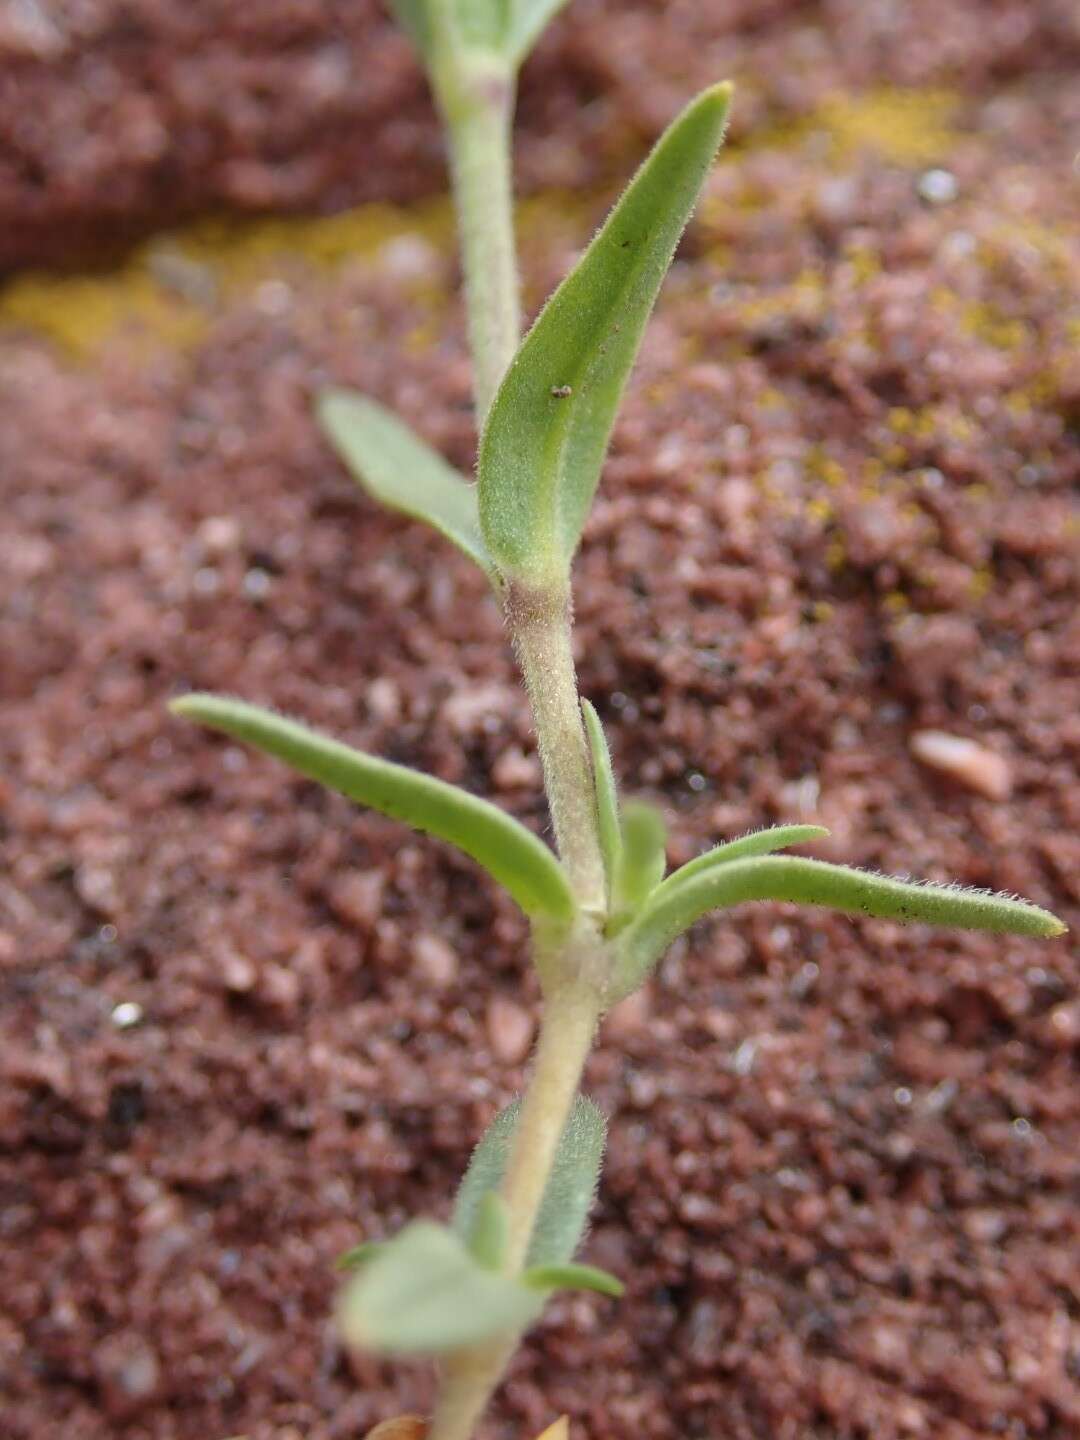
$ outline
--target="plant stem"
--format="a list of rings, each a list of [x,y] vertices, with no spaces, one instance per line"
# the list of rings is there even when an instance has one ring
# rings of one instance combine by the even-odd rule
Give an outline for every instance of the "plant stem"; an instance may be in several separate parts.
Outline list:
[[[558,850],[577,898],[585,913],[602,915],[607,898],[592,770],[582,716],[572,653],[569,598],[566,593],[530,592],[511,586],[506,603],[506,613],[533,710],[546,789]]]
[[[515,76],[505,62],[474,53],[459,53],[454,64],[446,67],[436,79],[436,91],[448,131],[452,179],[462,255],[470,346],[474,365],[474,393],[479,427],[483,423],[504,373],[517,349],[520,336],[520,308],[512,207],[511,130],[516,87]]]
[[[531,1238],[560,1139],[567,1122],[596,1027],[600,1003],[594,988],[583,978],[554,990],[546,1005],[532,1073],[523,1104],[503,1189],[510,1219],[506,1268],[510,1274],[520,1273],[525,1263]],[[461,1352],[448,1359],[438,1406],[430,1429],[429,1440],[469,1440],[521,1337],[513,1334]],[[577,956],[577,970],[587,968],[588,950]]]
[[[561,1137],[566,1126],[595,1033],[600,1007],[597,992],[585,977],[559,986],[547,1000],[532,1075],[524,1098],[502,1191],[510,1217],[505,1268],[514,1275],[524,1267],[532,1235]],[[583,957],[577,955],[574,969],[583,969]]]

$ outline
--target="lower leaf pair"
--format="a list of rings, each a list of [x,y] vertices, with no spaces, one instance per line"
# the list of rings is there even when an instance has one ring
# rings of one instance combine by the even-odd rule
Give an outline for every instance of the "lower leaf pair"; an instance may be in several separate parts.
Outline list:
[[[496,1335],[521,1331],[537,1317],[549,1293],[560,1288],[590,1289],[614,1297],[622,1293],[622,1284],[603,1270],[573,1263],[596,1191],[605,1140],[604,1118],[592,1103],[579,1094],[562,1135],[529,1246],[525,1268],[518,1276],[503,1271],[507,1215],[499,1191],[510,1160],[522,1102],[516,1100],[499,1113],[477,1146],[458,1193],[451,1226],[415,1220],[388,1243],[358,1246],[338,1262],[359,1269],[343,1293],[340,1312],[344,1334],[352,1343],[381,1352],[441,1354],[477,1344]]]

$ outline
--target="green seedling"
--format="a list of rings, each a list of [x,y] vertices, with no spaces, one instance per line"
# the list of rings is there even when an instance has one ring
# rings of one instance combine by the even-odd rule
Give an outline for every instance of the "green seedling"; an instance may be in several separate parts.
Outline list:
[[[644,983],[672,942],[705,914],[753,900],[797,901],[854,914],[1051,938],[1065,928],[1047,911],[1007,896],[911,883],[779,853],[827,833],[813,825],[778,825],[719,845],[665,878],[665,832],[660,813],[639,802],[621,800],[599,716],[579,695],[571,650],[571,565],[600,476],[616,410],[665,273],[722,141],[732,91],[722,83],[697,96],[667,129],[584,254],[520,343],[509,163],[510,120],[517,68],[559,0],[396,0],[394,8],[425,60],[446,125],[461,235],[480,436],[477,484],[472,484],[374,401],[337,390],[320,396],[319,419],[334,446],[366,491],[391,508],[431,524],[482,569],[503,609],[531,698],[556,851],[492,804],[436,779],[351,749],[282,717],[236,700],[196,693],[174,702],[175,712],[249,743],[352,799],[460,848],[504,886],[528,918],[545,1010],[527,1091],[497,1117],[476,1148],[448,1225],[417,1219],[384,1243],[366,1243],[347,1253],[339,1317],[347,1342],[378,1352],[436,1356],[443,1378],[429,1440],[469,1440],[510,1356],[552,1291],[567,1286],[618,1296],[620,1281],[575,1259],[598,1183],[605,1133],[603,1117],[578,1089],[600,1016]]]

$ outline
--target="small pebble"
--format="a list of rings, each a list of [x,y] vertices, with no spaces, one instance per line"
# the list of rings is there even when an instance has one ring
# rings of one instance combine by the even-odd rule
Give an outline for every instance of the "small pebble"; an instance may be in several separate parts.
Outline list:
[[[617,1040],[636,1034],[643,1030],[648,1023],[652,1007],[650,987],[645,986],[630,995],[613,1007],[604,1021],[604,1035]]]
[[[1007,759],[974,740],[940,731],[928,730],[915,732],[910,738],[909,747],[914,758],[928,767],[942,772],[979,794],[993,800],[1006,800],[1012,791],[1012,771]]]
[[[500,1062],[509,1065],[520,1063],[527,1055],[531,1044],[534,1030],[534,1019],[525,1009],[505,997],[495,995],[488,1004],[486,1020],[489,1041],[493,1053]]]
[[[136,1002],[131,1001],[118,1003],[111,1012],[111,1021],[117,1029],[124,1030],[132,1028],[142,1021],[144,1014],[143,1007]]]
[[[413,953],[417,968],[424,978],[437,988],[444,988],[453,982],[458,973],[458,961],[455,951],[442,937],[433,933],[420,933],[413,945]]]
[[[959,193],[958,181],[952,173],[944,169],[936,168],[925,172],[919,177],[916,187],[917,193],[921,199],[932,205],[945,205],[956,200]]]
[[[499,756],[492,767],[492,778],[498,790],[531,789],[538,787],[541,780],[541,772],[539,760],[535,755],[526,755],[519,747],[510,747]]]

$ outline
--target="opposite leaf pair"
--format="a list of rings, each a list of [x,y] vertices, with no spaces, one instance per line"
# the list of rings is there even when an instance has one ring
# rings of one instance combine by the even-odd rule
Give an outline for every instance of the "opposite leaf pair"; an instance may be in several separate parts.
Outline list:
[[[329,435],[358,480],[384,505],[430,523],[484,569],[492,581],[563,595],[568,587],[570,565],[595,494],[616,412],[659,289],[723,135],[732,88],[724,83],[701,94],[669,127],[569,276],[554,293],[519,348],[499,388],[480,439],[477,489],[380,406],[348,392],[331,391],[320,399],[319,415]]]
[[[616,1297],[623,1291],[619,1282],[605,1272],[573,1262],[596,1191],[604,1148],[605,1124],[600,1111],[579,1094],[562,1135],[529,1246],[524,1271],[514,1276],[504,1273],[506,1214],[499,1192],[508,1164],[522,1102],[515,1101],[498,1114],[477,1146],[458,1192],[451,1226],[443,1227],[428,1221],[414,1221],[389,1243],[357,1247],[341,1258],[344,1268],[360,1267],[360,1274],[343,1295],[341,1314],[345,1337],[366,1348],[389,1352],[439,1354],[484,1341],[494,1335],[521,1330],[535,1319],[549,1293],[558,1288],[592,1289]]]

